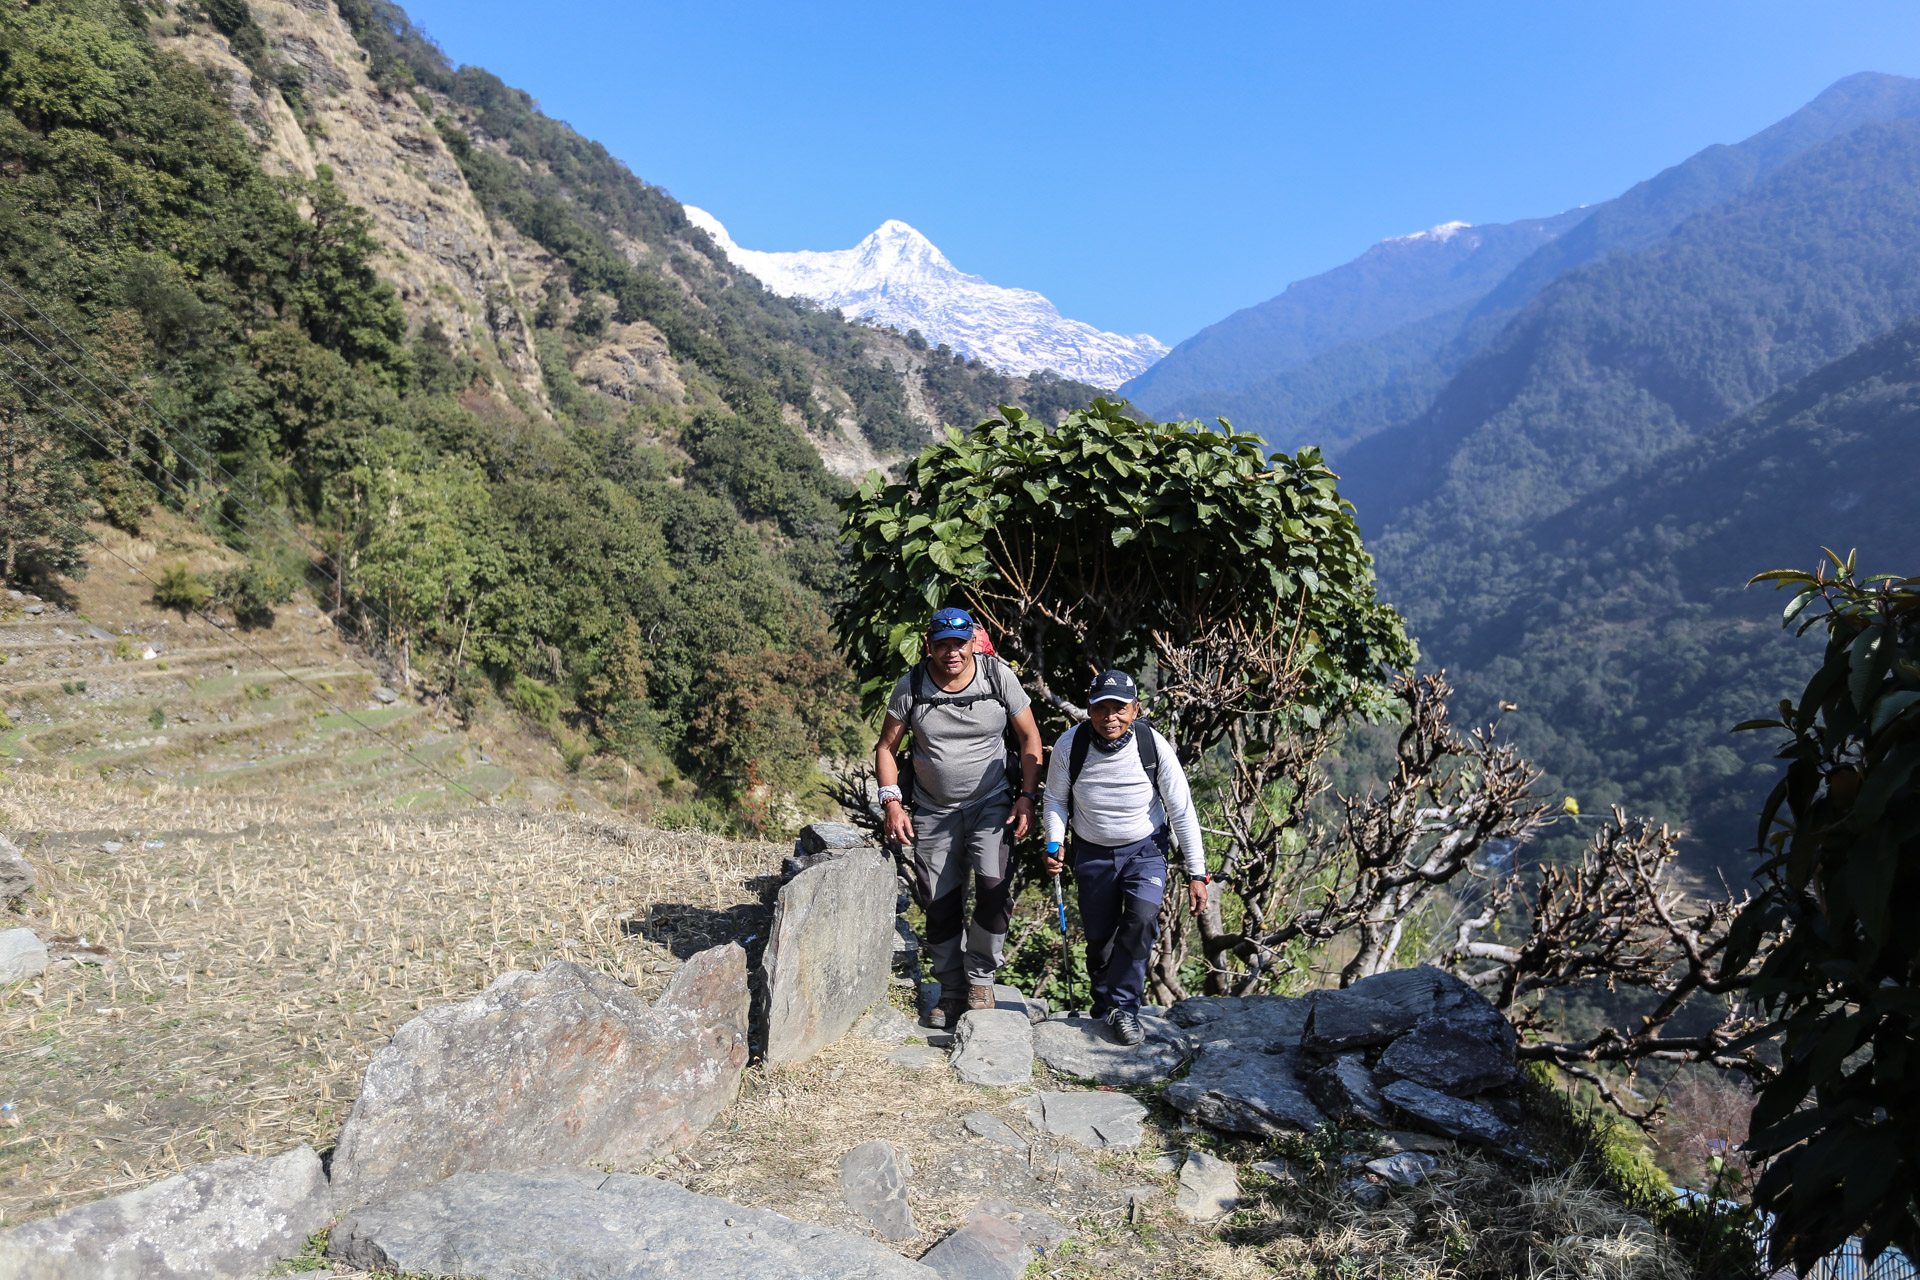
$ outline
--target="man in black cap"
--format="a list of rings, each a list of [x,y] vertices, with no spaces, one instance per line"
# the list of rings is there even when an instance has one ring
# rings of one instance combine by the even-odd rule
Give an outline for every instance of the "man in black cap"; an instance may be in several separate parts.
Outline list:
[[[1149,724],[1135,724],[1140,711],[1135,681],[1128,673],[1111,669],[1096,676],[1088,692],[1089,719],[1069,730],[1054,746],[1046,784],[1046,870],[1057,875],[1067,860],[1072,864],[1086,936],[1093,1016],[1107,1019],[1120,1043],[1138,1045],[1145,1037],[1138,1016],[1168,873],[1169,836],[1182,851],[1190,907],[1196,916],[1207,908],[1209,883],[1200,828],[1187,779],[1172,743]],[[1071,847],[1063,860],[1060,844],[1071,831]]]
[[[913,846],[912,860],[926,915],[926,952],[943,994],[929,1021],[950,1030],[967,1009],[994,1008],[993,986],[1011,917],[1011,855],[1014,840],[1026,835],[1033,822],[1042,743],[1028,698],[1013,672],[995,656],[975,653],[975,622],[964,609],[944,608],[935,613],[925,642],[926,659],[898,681],[889,702],[875,757],[887,839]],[[895,754],[908,730],[913,732],[910,778],[902,779]],[[964,922],[968,880],[975,882],[975,906],[970,927]],[[1019,741],[1017,766],[1010,766],[1006,736],[1010,726]]]

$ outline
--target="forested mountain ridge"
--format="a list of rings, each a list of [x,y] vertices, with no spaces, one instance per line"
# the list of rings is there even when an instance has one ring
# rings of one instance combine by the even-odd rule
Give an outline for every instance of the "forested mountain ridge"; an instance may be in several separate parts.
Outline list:
[[[1184,341],[1158,363],[1125,384],[1124,393],[1149,412],[1171,417],[1189,400],[1241,391],[1348,343],[1380,337],[1418,321],[1473,304],[1517,266],[1584,216],[1578,210],[1555,217],[1488,225],[1447,224],[1378,242],[1352,261],[1321,274],[1289,285],[1280,295],[1226,317]]]
[[[51,0],[0,10],[0,276],[12,290],[0,444],[45,472],[47,493],[135,531],[163,504],[256,559],[264,576],[308,574],[313,552],[280,533],[280,507],[325,551],[328,601],[371,642],[410,656],[419,680],[460,703],[500,698],[543,727],[575,768],[638,766],[644,797],[704,805],[705,819],[762,821],[808,787],[814,760],[859,738],[849,684],[821,608],[841,580],[833,501],[847,486],[821,459],[847,473],[917,446],[942,420],[967,422],[998,400],[1050,417],[1093,392],[1071,383],[1006,379],[915,341],[772,296],[692,233],[677,203],[484,71],[452,68],[396,8],[363,0],[127,6],[108,0]],[[73,520],[52,532],[8,525],[16,578],[44,585],[76,563]],[[34,344],[72,334],[62,365]]]
[[[1477,297],[1433,299],[1395,278],[1383,282],[1389,293],[1419,302],[1402,323],[1373,332],[1346,334],[1341,344],[1268,363],[1250,357],[1240,367],[1204,370],[1195,387],[1161,405],[1139,389],[1150,378],[1171,386],[1194,361],[1187,343],[1126,390],[1170,414],[1229,417],[1238,427],[1259,431],[1276,447],[1320,444],[1338,459],[1355,443],[1379,431],[1414,420],[1474,355],[1495,339],[1535,294],[1571,269],[1644,248],[1663,238],[1692,216],[1734,198],[1804,151],[1872,122],[1920,118],[1920,81],[1862,72],[1835,83],[1800,110],[1739,144],[1711,146],[1609,201],[1534,224],[1554,232]],[[1260,307],[1247,310],[1188,341],[1198,347],[1209,334],[1286,302],[1301,284]],[[1322,282],[1347,279],[1375,250],[1318,278]],[[1310,310],[1297,323],[1317,330],[1324,321]],[[1345,318],[1345,307],[1324,308],[1330,318]]]
[[[1491,716],[1500,700],[1520,704],[1506,722],[1530,755],[1587,804],[1617,800],[1693,829],[1698,858],[1739,869],[1770,744],[1725,732],[1787,696],[1808,652],[1780,635],[1771,601],[1739,585],[1762,568],[1809,567],[1820,546],[1859,550],[1869,568],[1904,573],[1920,552],[1905,495],[1918,490],[1912,321],[1920,307],[1920,121],[1869,124],[1805,152],[1735,199],[1701,213],[1641,252],[1586,265],[1559,278],[1449,384],[1424,418],[1356,446],[1343,463],[1343,480],[1378,556],[1384,591],[1408,616],[1426,660],[1454,672],[1470,715]]]
[[[1920,561],[1920,532],[1912,496],[1920,490],[1920,321],[1910,321],[1526,530],[1494,588],[1438,624],[1443,658],[1462,679],[1463,707],[1476,716],[1492,715],[1498,699],[1519,704],[1503,722],[1530,757],[1553,767],[1551,785],[1574,790],[1589,807],[1618,801],[1689,825],[1702,861],[1743,868],[1756,804],[1778,775],[1773,736],[1728,733],[1733,724],[1768,713],[1784,697],[1796,696],[1821,647],[1816,637],[1797,642],[1780,627],[1780,596],[1744,581],[1764,568],[1809,567],[1821,546],[1859,554],[1862,572],[1910,572]]]
[[[1543,519],[1644,462],[1920,312],[1920,120],[1868,125],[1810,151],[1740,198],[1701,214],[1651,249],[1579,269],[1557,281],[1453,381],[1423,418],[1355,447],[1344,461],[1345,485],[1382,554],[1385,578],[1423,632],[1496,564],[1489,556],[1504,532]]]

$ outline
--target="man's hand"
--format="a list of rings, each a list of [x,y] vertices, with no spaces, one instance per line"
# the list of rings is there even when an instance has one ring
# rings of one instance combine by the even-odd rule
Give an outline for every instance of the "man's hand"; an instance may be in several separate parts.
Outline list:
[[[886,838],[896,843],[910,845],[914,843],[913,827],[910,816],[898,800],[890,800],[886,802],[883,823],[883,831]]]
[[[1056,876],[1062,873],[1065,865],[1063,855],[1056,846],[1044,853],[1043,860],[1045,869],[1048,874]]]
[[[1209,883],[1205,880],[1188,879],[1190,904],[1192,913],[1195,917],[1203,916],[1209,904]]]
[[[1032,826],[1034,808],[1033,800],[1021,795],[1014,803],[1006,823],[1015,827],[1015,839],[1025,838]]]

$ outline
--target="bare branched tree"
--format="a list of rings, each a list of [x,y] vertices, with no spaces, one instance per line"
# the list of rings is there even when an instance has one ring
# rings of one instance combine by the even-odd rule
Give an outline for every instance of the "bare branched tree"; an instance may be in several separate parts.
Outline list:
[[[1435,893],[1462,878],[1484,880],[1477,863],[1490,850],[1522,842],[1547,821],[1544,808],[1531,794],[1539,774],[1489,727],[1461,736],[1449,723],[1445,676],[1401,676],[1392,687],[1406,718],[1396,749],[1396,770],[1380,793],[1339,799],[1339,820],[1324,824],[1312,818],[1313,802],[1326,788],[1317,766],[1330,731],[1287,726],[1280,717],[1243,714],[1228,722],[1224,736],[1231,753],[1227,777],[1216,790],[1227,846],[1213,906],[1200,921],[1200,942],[1211,992],[1245,992],[1286,965],[1289,945],[1350,937],[1356,950],[1341,972],[1343,985],[1395,965],[1406,929]],[[1154,970],[1158,995],[1179,998],[1178,956],[1169,954]],[[1205,682],[1175,679],[1172,683],[1207,712],[1218,714]],[[1174,653],[1169,664],[1181,675],[1183,654]]]
[[[1522,896],[1517,876],[1490,892],[1477,915],[1460,922],[1450,956],[1457,970],[1504,1011],[1522,1035],[1521,1058],[1550,1062],[1593,1085],[1609,1103],[1643,1124],[1655,1118],[1658,1103],[1639,1110],[1597,1070],[1595,1064],[1702,1063],[1764,1079],[1769,1070],[1751,1047],[1734,1047],[1761,1024],[1740,999],[1752,972],[1721,973],[1730,924],[1748,898],[1696,902],[1671,881],[1679,839],[1667,826],[1630,818],[1617,806],[1573,864],[1540,866],[1531,889]],[[1595,984],[1647,992],[1654,1004],[1627,1028],[1605,1027],[1582,1039],[1568,1040],[1542,1016],[1537,997],[1546,991]],[[1690,1003],[1712,1002],[1718,1016],[1712,1026],[1693,1034],[1677,1034],[1671,1026]],[[1517,896],[1525,902],[1513,944],[1488,939]]]

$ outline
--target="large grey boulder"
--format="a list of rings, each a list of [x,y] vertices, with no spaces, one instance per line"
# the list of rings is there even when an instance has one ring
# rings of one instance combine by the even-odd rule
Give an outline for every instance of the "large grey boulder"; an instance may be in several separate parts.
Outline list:
[[[1311,1009],[1308,999],[1268,995],[1242,997],[1192,997],[1178,1002],[1167,1010],[1167,1020],[1186,1031],[1195,1047],[1224,1043],[1247,1049],[1293,1049],[1299,1045]]]
[[[1148,1113],[1145,1106],[1126,1094],[1094,1091],[1048,1091],[1022,1100],[1014,1106],[1036,1129],[1068,1140],[1080,1146],[1097,1150],[1128,1150],[1138,1147],[1144,1138],[1142,1125]]]
[[[990,1086],[1007,1086],[1031,1081],[1034,1056],[1034,1029],[1024,1010],[993,1008],[967,1011],[960,1017],[955,1033],[951,1065],[962,1080],[971,1084]]]
[[[1054,1070],[1109,1085],[1163,1084],[1189,1059],[1185,1036],[1174,1025],[1162,1019],[1142,1017],[1141,1022],[1148,1035],[1145,1042],[1135,1047],[1118,1044],[1106,1022],[1089,1018],[1069,1017],[1048,1019],[1035,1025],[1032,1034],[1035,1055]]]
[[[277,1260],[300,1252],[307,1238],[325,1227],[332,1218],[332,1204],[318,1155],[304,1146],[275,1157],[237,1156],[203,1165],[132,1192],[87,1204],[0,1234],[0,1280],[251,1280]]]
[[[1402,1079],[1455,1096],[1468,1096],[1514,1083],[1520,1075],[1516,1060],[1517,1035],[1508,1021],[1479,994],[1468,992],[1443,1002],[1438,1010],[1423,1017],[1410,1031],[1396,1039],[1383,1053],[1377,1065],[1377,1077],[1384,1081]]]
[[[1188,1076],[1166,1088],[1166,1098],[1173,1106],[1196,1121],[1223,1131],[1271,1136],[1292,1131],[1310,1131],[1328,1120],[1304,1089],[1298,1071],[1304,1064],[1296,1051],[1268,1052],[1215,1043],[1200,1051]]]
[[[1388,1123],[1387,1107],[1374,1080],[1373,1074],[1359,1055],[1350,1053],[1309,1074],[1304,1083],[1309,1097],[1333,1119],[1354,1118],[1378,1127]]]
[[[895,872],[892,861],[877,849],[856,848],[805,869],[780,889],[762,961],[767,1005],[767,1062],[777,1065],[801,1062],[847,1032],[866,1009],[887,997],[895,942]]]
[[[847,1204],[860,1217],[889,1239],[900,1241],[912,1239],[919,1232],[908,1200],[907,1183],[911,1168],[908,1162],[886,1139],[875,1139],[855,1147],[844,1153],[840,1161],[840,1181]]]
[[[1522,1153],[1521,1134],[1490,1109],[1477,1103],[1452,1097],[1403,1079],[1386,1085],[1381,1092],[1385,1100],[1420,1128],[1444,1137],[1512,1155]]]
[[[524,1170],[587,1162],[633,1166],[689,1143],[736,1095],[747,1056],[748,994],[744,953],[731,942],[688,959],[652,1007],[619,981],[571,962],[553,962],[539,973],[509,972],[472,1000],[430,1010],[404,1025],[369,1065],[330,1166],[335,1190],[343,1209],[390,1198],[465,1171]]]
[[[692,1192],[659,1179],[581,1169],[556,1169],[530,1173],[468,1173],[348,1215],[330,1234],[329,1255],[356,1267],[419,1275],[456,1275],[484,1280],[688,1280],[931,1280],[937,1274],[871,1240]]]
[[[45,943],[29,928],[16,928],[0,931],[0,983],[10,983],[24,980],[43,972],[49,965],[49,953]]]
[[[19,897],[30,891],[36,883],[35,873],[16,844],[4,836],[0,836],[0,904]]]

